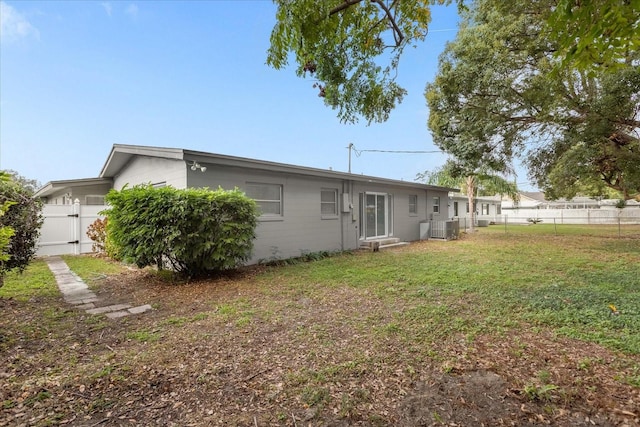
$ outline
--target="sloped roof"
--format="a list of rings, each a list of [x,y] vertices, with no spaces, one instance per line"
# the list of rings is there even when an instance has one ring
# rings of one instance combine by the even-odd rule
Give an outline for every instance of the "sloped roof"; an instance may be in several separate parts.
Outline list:
[[[50,195],[70,188],[81,187],[91,185],[99,185],[103,184],[108,185],[112,184],[112,178],[104,178],[89,178],[66,180],[50,181],[36,191],[33,197],[46,197]]]
[[[294,174],[328,178],[336,178],[362,182],[389,184],[397,186],[459,192],[459,189],[435,186],[412,182],[327,170],[294,165],[212,153],[185,149],[156,147],[135,145],[114,144],[100,174],[100,178],[113,178],[136,156],[141,156],[188,161],[195,161],[208,164],[241,167],[256,170],[289,173]]]
[[[544,192],[537,191],[539,192],[520,192],[521,197],[523,196],[534,201],[537,201],[542,202],[546,201]]]

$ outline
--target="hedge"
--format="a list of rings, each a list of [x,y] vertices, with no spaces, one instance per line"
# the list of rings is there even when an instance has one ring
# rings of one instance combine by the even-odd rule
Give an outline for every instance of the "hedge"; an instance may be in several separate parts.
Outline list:
[[[108,217],[107,238],[124,260],[134,263],[139,267],[154,265],[161,269],[168,268],[191,277],[218,271],[235,268],[250,258],[255,234],[258,212],[256,203],[239,190],[177,189],[170,187],[155,188],[150,185],[140,185],[120,191],[111,190],[105,199],[111,208],[103,212]]]

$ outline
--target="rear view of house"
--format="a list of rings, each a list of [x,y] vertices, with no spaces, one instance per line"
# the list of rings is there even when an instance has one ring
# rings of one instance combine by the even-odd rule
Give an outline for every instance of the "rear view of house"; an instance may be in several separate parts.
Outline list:
[[[307,253],[356,249],[364,243],[389,238],[405,241],[414,241],[420,239],[420,222],[446,220],[448,193],[454,189],[346,173],[182,149],[126,145],[114,145],[98,178],[104,182],[110,182],[115,190],[139,184],[150,184],[157,187],[169,185],[178,188],[238,188],[257,201],[261,214],[259,220],[251,263],[267,260],[295,257]]]

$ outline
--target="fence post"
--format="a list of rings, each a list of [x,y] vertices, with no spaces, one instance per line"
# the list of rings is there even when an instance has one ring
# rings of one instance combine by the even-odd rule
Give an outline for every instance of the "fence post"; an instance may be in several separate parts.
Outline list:
[[[554,216],[554,226],[555,234],[557,237],[558,232],[557,234],[557,228],[556,219]]]
[[[73,204],[73,215],[72,219],[73,225],[73,236],[74,246],[73,251],[74,255],[80,255],[80,238],[81,234],[80,225],[81,224],[80,217],[80,201],[76,198]]]

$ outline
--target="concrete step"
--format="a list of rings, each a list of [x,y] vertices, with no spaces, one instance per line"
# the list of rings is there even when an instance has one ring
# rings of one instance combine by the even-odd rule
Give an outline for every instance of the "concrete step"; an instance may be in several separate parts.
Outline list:
[[[360,248],[374,251],[384,249],[408,245],[410,243],[402,242],[399,238],[392,237],[386,238],[371,240],[367,240],[360,243]]]
[[[396,242],[398,243],[394,243],[385,245],[381,245],[379,248],[379,250],[390,249],[390,248],[401,247],[409,245],[409,243],[407,242]]]

